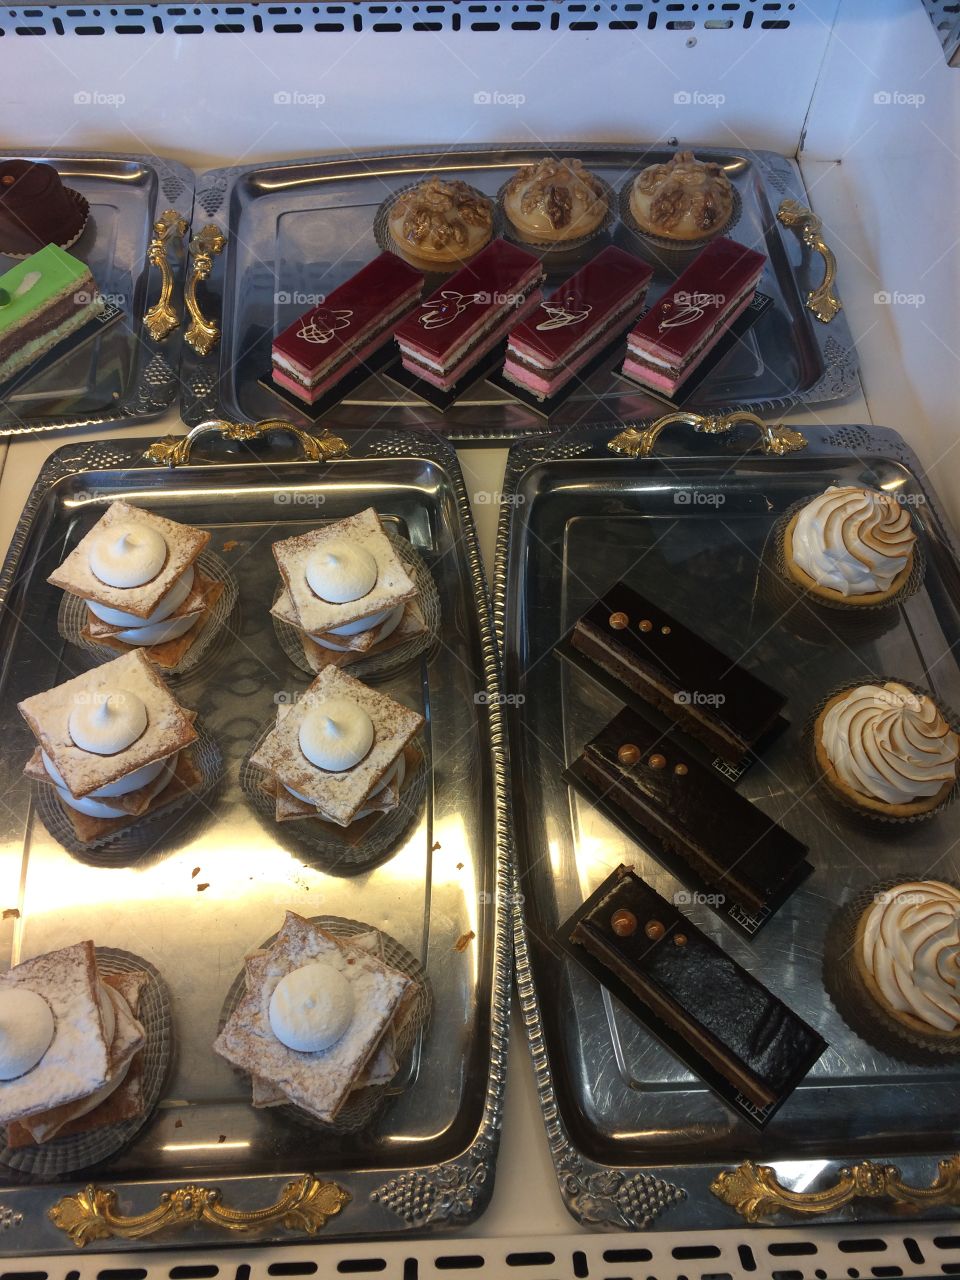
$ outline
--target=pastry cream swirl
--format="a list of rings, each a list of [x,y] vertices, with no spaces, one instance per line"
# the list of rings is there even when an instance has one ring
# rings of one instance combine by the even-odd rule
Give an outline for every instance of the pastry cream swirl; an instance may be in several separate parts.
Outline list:
[[[862,940],[862,960],[889,1006],[936,1030],[950,1033],[960,1028],[960,891],[939,881],[906,882],[880,895],[865,917]]]
[[[823,719],[822,744],[840,780],[856,792],[890,804],[902,804],[934,795],[956,775],[960,743],[932,700],[892,681],[883,686],[865,685],[852,690],[834,704]]]
[[[853,486],[832,486],[805,506],[798,515],[792,537],[792,551],[795,564],[816,583],[846,596],[855,596],[887,590],[907,564],[916,539],[908,510],[885,493]]]

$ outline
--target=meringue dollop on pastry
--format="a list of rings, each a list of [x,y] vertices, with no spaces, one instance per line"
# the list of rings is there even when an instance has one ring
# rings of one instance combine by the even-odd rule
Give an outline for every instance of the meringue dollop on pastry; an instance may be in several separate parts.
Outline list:
[[[329,963],[315,962],[293,970],[282,977],[272,993],[269,1006],[269,1022],[274,1035],[287,1047],[299,1052],[324,1052],[340,1041],[352,1022],[355,1010],[354,987],[340,971]]]
[[[894,816],[910,816],[936,808],[949,794],[956,781],[960,742],[932,699],[893,681],[882,686],[864,685],[833,697],[818,717],[815,731],[817,756],[827,782],[847,800],[875,812],[886,812]]]
[[[503,206],[510,223],[520,238],[533,242],[557,243],[578,239],[595,231],[604,219],[608,208],[603,184],[577,159],[555,159],[547,157],[535,164],[525,165],[508,181],[503,194]]]
[[[55,1025],[54,1015],[49,1005],[41,995],[24,987],[11,987],[0,990],[0,1082],[19,1078],[35,1067],[46,1053],[54,1037]]]
[[[371,717],[358,703],[346,696],[328,699],[311,708],[303,717],[299,731],[299,744],[304,756],[316,767],[328,772],[342,772],[352,768],[365,758],[374,742],[375,732]]]
[[[877,896],[877,902],[865,912],[858,927],[858,961],[867,980],[867,988],[887,1014],[926,1035],[960,1036],[960,890],[940,881],[905,882]]]
[[[168,552],[166,541],[158,530],[148,525],[128,521],[103,529],[91,538],[89,553],[89,564],[94,575],[108,587],[127,589],[143,586],[154,579],[164,566]]]
[[[832,486],[812,500],[789,522],[784,541],[784,559],[790,578],[822,598],[868,604],[880,603],[892,597],[906,582],[912,569],[916,536],[908,509],[886,493],[855,486]]]
[[[78,693],[69,714],[68,727],[72,741],[80,750],[103,756],[115,755],[133,745],[145,732],[147,725],[147,710],[142,698],[129,691],[120,690],[94,698]]]
[[[717,163],[697,161],[692,151],[679,151],[668,162],[651,165],[642,170],[634,180],[629,195],[630,212],[640,230],[675,241],[700,241],[723,230],[730,221],[734,205],[733,189],[721,166]]]
[[[377,583],[378,567],[376,558],[365,548],[347,540],[336,539],[328,541],[309,555],[306,566],[306,579],[310,588],[318,598],[329,603],[340,604],[348,603],[367,597]]]
[[[490,241],[493,229],[493,202],[461,180],[444,181],[437,179],[429,179],[395,197],[389,211],[388,220],[389,234],[397,253],[416,264],[443,265],[466,261]]]

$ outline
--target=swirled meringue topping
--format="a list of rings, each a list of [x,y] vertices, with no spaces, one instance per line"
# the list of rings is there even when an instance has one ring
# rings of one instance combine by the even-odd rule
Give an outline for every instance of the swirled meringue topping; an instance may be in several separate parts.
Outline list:
[[[157,577],[166,562],[168,547],[163,535],[151,525],[131,521],[111,525],[92,538],[89,549],[89,567],[93,574],[108,587],[127,589],[143,586]]]
[[[11,986],[0,991],[0,1081],[12,1080],[24,1075],[40,1062],[52,1042],[55,1029],[54,1017],[50,1007],[41,995],[23,986]]]
[[[342,772],[355,766],[366,756],[373,744],[375,734],[372,719],[358,703],[347,697],[337,697],[322,702],[305,712],[299,731],[299,744],[305,758],[317,768],[332,772]]]
[[[908,509],[885,493],[853,486],[832,486],[805,506],[798,515],[792,536],[792,551],[795,564],[816,583],[846,596],[855,596],[887,590],[907,564],[916,540]]]
[[[355,1007],[354,987],[341,972],[330,964],[314,962],[292,971],[281,978],[271,997],[269,1007],[269,1021],[274,1034],[288,1048],[301,1052],[321,1052],[331,1047],[342,1038],[353,1019]]]
[[[850,691],[830,707],[822,723],[822,745],[840,780],[856,792],[888,804],[902,804],[933,795],[956,776],[960,742],[932,700],[892,681],[883,686],[865,685]]]
[[[862,961],[890,1007],[940,1031],[953,1032],[960,1029],[960,891],[939,881],[907,882],[879,895],[865,917],[862,938]]]
[[[308,585],[315,595],[327,602],[337,604],[349,603],[368,595],[376,583],[378,574],[377,560],[366,549],[344,540],[330,540],[311,554],[305,569]]]
[[[102,695],[92,700],[75,703],[69,714],[68,730],[73,743],[81,750],[102,756],[114,755],[128,748],[140,738],[146,730],[148,719],[145,703],[137,694],[122,689],[108,695]]]

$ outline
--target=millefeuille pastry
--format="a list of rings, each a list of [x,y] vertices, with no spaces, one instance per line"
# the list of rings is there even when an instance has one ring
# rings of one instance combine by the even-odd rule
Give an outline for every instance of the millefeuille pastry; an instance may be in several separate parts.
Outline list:
[[[490,241],[493,229],[493,201],[461,180],[446,181],[431,178],[398,195],[389,206],[388,219],[389,236],[395,251],[413,265],[428,270],[436,270],[467,261]]]
[[[913,567],[917,539],[908,509],[887,493],[860,486],[832,486],[806,504],[785,526],[782,550],[784,566],[788,578],[820,602],[862,607],[888,604],[909,581]]]
[[[15,256],[26,256],[50,246],[68,249],[78,240],[84,229],[89,215],[88,200],[77,191],[64,185],[59,173],[51,164],[11,158],[0,162],[0,253]]]
[[[375,929],[342,938],[289,911],[273,944],[248,956],[245,966],[245,988],[213,1046],[216,1053],[251,1076],[255,1107],[292,1104],[322,1123],[335,1126],[350,1095],[363,1088],[386,1085],[397,1072],[396,1040],[419,993],[419,983],[383,961],[379,935]]]
[[[892,681],[883,685],[867,684],[838,693],[827,702],[814,723],[814,741],[817,764],[825,783],[847,804],[871,815],[895,819],[920,816],[938,808],[949,796],[957,781],[960,741],[932,698]]]
[[[89,615],[82,636],[89,642],[123,653],[140,648],[154,664],[165,669],[176,667],[197,638],[224,589],[224,584],[207,577],[196,563],[211,534],[116,500],[46,581],[85,601]]]
[[[725,229],[731,218],[734,207],[733,189],[721,166],[717,163],[697,161],[692,151],[679,151],[668,161],[647,166],[634,179],[629,192],[629,211],[640,231],[681,244],[699,242]]]
[[[93,942],[86,941],[24,961],[0,977],[0,1124],[7,1129],[7,1146],[13,1148],[46,1143],[58,1137],[80,1134],[143,1115],[142,1053],[147,1037],[137,1016],[141,993],[149,977],[145,971],[100,974]]]
[[[375,509],[369,507],[359,513],[273,544],[273,552],[285,585],[270,611],[275,617],[297,630],[308,664],[317,672],[331,665],[343,666],[358,660],[381,654],[424,633],[426,626],[417,598],[417,587],[382,528]]]
[[[88,266],[51,243],[0,276],[0,382],[18,373],[101,313],[104,305]]]
[[[335,666],[326,667],[295,704],[278,707],[277,723],[249,759],[272,780],[276,798],[276,820],[280,822],[307,817],[345,828],[375,813],[388,812],[396,807],[407,769],[417,760],[410,742],[425,723],[422,716],[382,693],[368,687]]]
[[[182,708],[141,651],[137,650],[18,703],[18,708],[39,742],[25,769],[26,776],[53,789],[79,840],[89,842],[121,830],[196,787],[201,777],[188,748],[199,737],[194,727],[195,713]]]
[[[566,243],[589,235],[600,226],[608,212],[608,198],[606,186],[577,159],[556,159],[547,157],[536,163],[522,166],[505,186],[502,195],[503,209],[517,237],[530,243],[562,246]]]

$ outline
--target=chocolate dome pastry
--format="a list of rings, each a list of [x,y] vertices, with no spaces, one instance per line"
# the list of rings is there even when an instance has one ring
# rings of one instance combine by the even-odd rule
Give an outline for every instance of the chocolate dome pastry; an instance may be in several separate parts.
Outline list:
[[[77,242],[85,227],[89,213],[88,201],[78,192],[64,185],[57,170],[50,165],[17,159],[0,161],[0,253],[16,256],[28,256],[51,243],[65,249]]]

